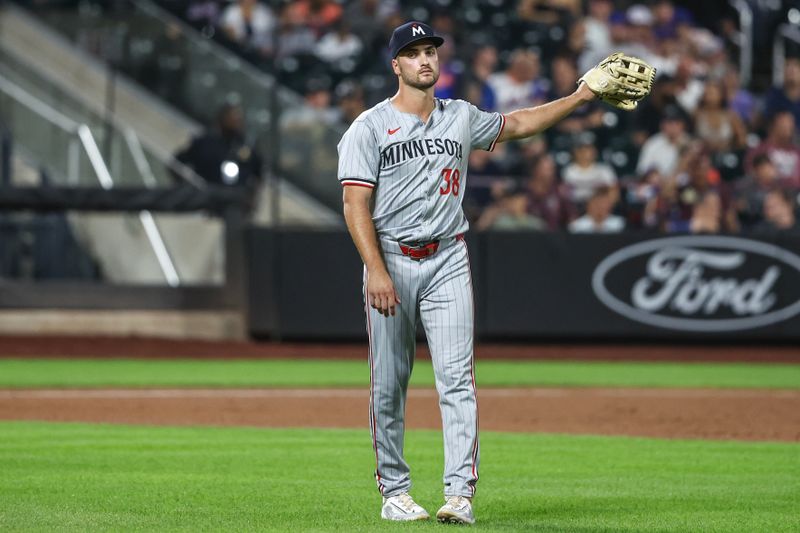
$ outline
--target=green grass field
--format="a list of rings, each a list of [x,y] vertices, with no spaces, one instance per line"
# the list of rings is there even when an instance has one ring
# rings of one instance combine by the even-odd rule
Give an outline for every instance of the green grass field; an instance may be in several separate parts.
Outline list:
[[[93,387],[114,386],[137,387],[199,387],[366,387],[369,379],[367,361],[293,360],[233,360],[225,361],[189,360],[58,360],[0,359],[0,387]],[[612,363],[519,361],[477,361],[476,378],[479,386],[589,386],[773,388],[800,389],[800,365],[692,363]],[[419,361],[415,366],[411,382],[412,386],[433,386],[433,372],[430,362]]]
[[[0,422],[0,531],[411,531],[453,529],[436,523],[410,524],[385,523],[378,518],[380,499],[371,476],[374,460],[368,431],[196,427],[184,428],[30,422]],[[800,447],[795,443],[763,443],[498,433],[481,432],[482,469],[476,504],[479,531],[593,532],[598,531],[800,531]],[[0,358],[0,388],[41,387],[367,387],[367,361],[17,360]],[[478,361],[478,386],[575,386],[800,388],[800,365],[529,362]],[[415,484],[412,494],[433,513],[441,503],[442,444],[440,431],[409,431],[405,446]],[[419,362],[411,382],[417,386],[433,385],[431,364]]]
[[[0,531],[374,531],[439,530],[456,527],[437,524],[396,524],[379,521],[379,497],[369,473],[374,464],[368,431],[347,430],[274,430],[239,428],[158,428],[102,425],[5,422],[0,424]],[[482,434],[482,472],[475,506],[479,531],[797,531],[800,526],[797,504],[800,493],[799,447],[791,444],[694,441],[492,433]],[[415,480],[414,496],[433,512],[441,504],[441,434],[415,430],[407,435],[407,454]]]

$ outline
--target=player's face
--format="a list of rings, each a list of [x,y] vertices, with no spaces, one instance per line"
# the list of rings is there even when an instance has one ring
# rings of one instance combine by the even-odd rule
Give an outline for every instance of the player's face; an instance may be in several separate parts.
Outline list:
[[[432,44],[428,43],[423,43],[403,48],[394,61],[395,73],[400,76],[403,83],[414,88],[425,90],[433,87],[438,80],[439,76],[439,61],[436,47]]]

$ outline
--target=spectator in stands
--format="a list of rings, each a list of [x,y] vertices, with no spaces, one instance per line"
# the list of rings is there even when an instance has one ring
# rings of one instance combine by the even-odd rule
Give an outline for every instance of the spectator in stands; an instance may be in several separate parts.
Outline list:
[[[781,189],[773,189],[764,195],[764,201],[761,211],[763,215],[763,219],[752,228],[753,233],[772,234],[785,234],[800,235],[800,224],[797,219],[797,208],[791,192]]]
[[[559,134],[575,134],[589,130],[597,130],[603,127],[603,116],[606,111],[602,108],[603,104],[598,102],[591,102],[578,109],[571,115],[563,119],[548,130],[545,134],[551,138]],[[569,95],[574,91],[575,81],[579,77],[575,63],[571,56],[563,55],[558,55],[551,61],[551,86],[547,94],[547,100],[551,101]]]
[[[704,83],[700,81],[698,72],[699,68],[694,58],[690,55],[682,55],[676,69],[675,75],[676,91],[676,100],[683,110],[690,114],[694,113],[702,97],[704,90]]]
[[[244,128],[244,116],[240,105],[226,104],[218,111],[215,127],[209,129],[193,139],[187,147],[181,150],[175,155],[176,159],[193,170],[207,182],[218,185],[254,188],[260,180],[262,165],[262,160],[257,150],[246,142]]]
[[[612,214],[618,197],[614,188],[602,185],[595,188],[586,204],[586,213],[569,224],[568,228],[571,233],[617,233],[623,231],[625,227],[625,218]]]
[[[681,45],[678,39],[674,38],[665,38],[660,40],[656,41],[653,53],[649,56],[649,60],[652,66],[656,69],[659,81],[666,76],[673,77],[677,69],[682,54]]]
[[[366,106],[363,87],[355,81],[349,80],[344,80],[336,86],[335,92],[339,113],[339,121],[344,125],[350,125],[362,113],[366,110]]]
[[[276,21],[272,11],[265,5],[257,0],[237,0],[226,8],[222,13],[219,22],[221,28],[228,39],[242,48],[245,54],[254,53],[263,57],[267,56],[272,52],[273,38],[273,32],[275,31]]]
[[[745,126],[752,126],[755,118],[756,100],[752,93],[745,88],[741,86],[738,68],[734,65],[729,64],[722,78],[725,94],[725,98],[729,103],[730,108],[739,115]]]
[[[690,123],[690,117],[678,106],[676,97],[677,85],[673,77],[666,75],[658,78],[653,88],[651,95],[639,104],[634,112],[632,128],[632,140],[637,146],[641,146],[652,136],[659,133],[662,121],[667,108],[670,108],[670,113],[680,114],[685,124]]]
[[[333,0],[294,0],[286,7],[290,12],[290,18],[305,27],[311,29],[314,34],[315,38],[319,38],[339,20],[342,14],[342,6]]]
[[[717,195],[720,205],[719,210],[720,230],[732,233],[739,231],[738,219],[730,188],[726,183],[722,182],[719,171],[713,167],[708,150],[701,143],[697,142],[687,149],[680,162],[680,171],[676,178],[678,186],[677,196],[678,208],[677,216],[670,220],[671,225],[667,230],[681,232],[692,231],[692,218],[695,213],[695,207],[700,202],[705,201],[707,193],[712,192]],[[705,220],[712,211],[712,205],[706,205],[701,208],[699,216]],[[708,202],[713,203],[713,199]]]
[[[610,18],[613,11],[613,4],[611,0],[589,0],[588,9],[588,16],[584,19],[585,33],[585,50],[579,60],[579,67],[582,73],[589,69],[594,63],[587,64],[583,57],[589,55],[593,57],[605,56],[611,53],[612,45],[610,26]]]
[[[514,187],[514,183],[510,180],[505,178],[503,169],[497,162],[493,152],[482,150],[472,150],[469,155],[469,179],[463,202],[464,211],[469,221],[476,221],[484,210],[497,200],[507,195]],[[500,145],[496,148],[504,146]]]
[[[754,160],[760,154],[767,154],[777,169],[778,177],[781,186],[800,188],[800,149],[797,144],[794,115],[788,111],[779,111],[772,117],[767,138],[756,147],[748,152],[745,163],[745,168],[748,173],[752,173]]]
[[[315,49],[316,56],[329,65],[333,65],[343,60],[350,60],[354,62],[357,57],[362,51],[363,45],[360,39],[350,29],[349,25],[345,20],[341,19],[334,24],[333,30],[325,34],[317,43]]]
[[[688,229],[690,233],[697,234],[716,234],[721,232],[722,226],[722,206],[720,196],[715,190],[708,190],[700,196],[700,198],[693,206],[691,219],[689,220]]]
[[[520,0],[517,7],[517,14],[521,20],[532,23],[537,23],[550,26],[555,25],[566,27],[568,23],[576,18],[580,15],[581,8],[581,4],[580,0]]]
[[[304,106],[294,107],[285,111],[280,118],[283,127],[307,129],[313,131],[318,131],[322,125],[333,125],[338,123],[339,117],[337,109],[331,106],[333,97],[330,90],[330,79],[325,76],[317,76],[309,78],[306,82],[304,93]]]
[[[702,140],[708,148],[715,152],[744,149],[746,141],[746,131],[744,125],[738,115],[730,109],[720,82],[707,82],[702,98],[694,116],[694,129],[696,136]]]
[[[440,71],[440,75],[435,87],[435,94],[436,98],[449,99],[458,97],[459,83],[459,75],[464,66],[455,57],[453,40],[446,40],[436,51],[439,57]]]
[[[492,74],[487,80],[496,97],[497,110],[501,112],[509,112],[515,109],[540,105],[545,101],[547,86],[543,79],[539,79],[540,69],[539,55],[532,51],[523,49],[517,49],[512,52],[509,64],[505,71]]]
[[[767,154],[763,153],[755,157],[752,164],[752,173],[743,178],[736,186],[736,202],[740,223],[750,229],[763,219],[763,208],[765,195],[777,187],[777,170]]]
[[[305,24],[302,11],[297,9],[293,9],[293,4],[288,4],[281,10],[278,32],[278,49],[276,52],[276,59],[280,59],[301,57],[305,57],[313,55],[316,45],[316,37],[314,31]]]
[[[636,169],[638,175],[643,175],[653,168],[657,169],[662,176],[671,176],[677,168],[681,152],[687,145],[690,139],[686,132],[686,127],[683,115],[680,110],[672,106],[668,106],[665,110],[661,122],[660,133],[649,138],[642,147]]]
[[[620,50],[643,59],[649,61],[652,50],[647,43],[652,41],[651,27],[653,22],[652,14],[646,6],[639,4],[633,4],[626,10],[613,12],[610,18],[610,26],[612,42],[612,51]],[[593,57],[591,64],[595,64],[604,58],[608,52]],[[644,37],[645,41],[640,43],[639,39]]]
[[[519,140],[513,143],[505,143],[501,145],[507,149],[505,156],[502,161],[498,161],[512,178],[521,183],[525,182],[531,174],[539,159],[548,152],[548,143],[546,137],[542,134],[525,139]]]
[[[642,224],[644,228],[653,229],[664,232],[671,230],[672,221],[684,219],[678,201],[678,183],[674,176],[663,176],[655,169],[646,174],[645,178],[653,187],[652,192],[645,195],[646,201],[642,216]]]
[[[694,21],[692,15],[686,8],[674,5],[673,0],[656,0],[653,4],[652,10],[654,17],[653,31],[656,38],[660,41],[666,39],[674,39],[678,37],[679,27],[683,25],[694,26]]]
[[[784,78],[782,87],[772,87],[765,97],[765,106],[764,115],[767,120],[771,119],[777,112],[788,111],[792,113],[794,117],[795,124],[800,124],[800,57],[786,58],[784,65]]]
[[[626,226],[631,227],[641,228],[640,227],[651,228],[655,226],[657,222],[652,218],[647,218],[648,216],[653,217],[654,213],[646,211],[648,204],[657,198],[661,184],[663,178],[657,170],[653,169],[637,180],[622,180],[620,195],[625,201],[623,209],[627,221]]]
[[[596,64],[613,51],[623,51],[629,55],[639,57],[653,64],[655,45],[652,32],[653,16],[649,8],[641,4],[633,4],[625,11],[613,11],[608,20],[609,33],[611,40],[610,46],[605,49],[587,49],[581,56],[579,62],[579,71],[584,72]]]
[[[258,57],[274,52],[282,82],[305,95],[306,105],[301,112],[287,110],[282,119],[305,124],[294,137],[298,143],[319,132],[322,123],[351,123],[366,106],[384,97],[391,73],[386,69],[385,44],[393,28],[405,22],[417,9],[427,9],[438,31],[453,34],[447,41],[461,43],[455,49],[439,48],[442,71],[436,96],[464,98],[484,109],[502,111],[532,105],[570,93],[576,78],[615,49],[641,57],[657,66],[659,77],[651,95],[640,103],[636,113],[617,113],[603,105],[590,105],[534,139],[500,146],[496,153],[482,153],[472,165],[464,205],[471,222],[478,221],[481,209],[499,207],[511,226],[517,200],[508,187],[524,187],[528,212],[552,229],[564,229],[575,214],[575,203],[585,203],[593,190],[598,151],[608,148],[625,187],[624,203],[619,208],[626,218],[626,227],[659,227],[677,232],[714,225],[702,223],[719,203],[720,230],[731,231],[725,219],[731,198],[715,169],[707,170],[710,186],[694,186],[688,163],[693,132],[715,153],[742,150],[748,133],[762,126],[755,110],[764,99],[763,116],[770,117],[767,139],[747,155],[745,168],[749,176],[737,188],[737,207],[742,224],[751,227],[759,221],[765,195],[774,187],[800,186],[800,153],[795,130],[800,99],[800,58],[786,60],[784,83],[765,96],[742,88],[736,67],[725,61],[723,40],[739,35],[735,24],[719,20],[725,13],[710,14],[705,5],[663,0],[524,0],[507,9],[496,2],[478,2],[472,12],[423,2],[402,5],[398,0],[184,0],[180,12],[189,14],[184,5],[196,5],[195,26],[215,18],[213,6],[231,5],[224,11],[237,22],[223,34],[258,42],[259,25],[254,14],[245,21],[244,5],[254,12],[282,5],[279,24],[273,15],[265,49],[250,48]],[[598,142],[572,148],[574,160],[563,171],[563,184],[548,151],[564,156],[575,133],[593,132]],[[311,90],[321,75],[345,80],[332,95],[329,89]],[[720,164],[726,180],[744,173],[718,154],[711,160]],[[514,10],[523,20],[496,27],[498,13],[514,18]],[[636,166],[637,177],[625,182],[632,169],[623,160],[626,155]],[[358,61],[354,71],[337,70],[336,64],[350,63]],[[618,133],[608,134],[614,115],[620,120]],[[381,58],[367,58],[378,42]],[[169,76],[180,96],[180,76]],[[611,186],[612,181],[604,171],[600,183]],[[708,30],[721,28],[723,41]],[[504,60],[504,70],[497,72],[498,56]],[[536,53],[520,47],[536,45]],[[693,164],[710,167],[695,157]],[[357,52],[356,38],[361,41],[361,54]],[[767,32],[754,38],[771,39]],[[796,118],[785,118],[790,109]],[[158,61],[177,63],[168,57]]]
[[[629,6],[625,14],[628,29],[627,38],[629,42],[628,47],[634,44],[640,48],[640,52],[643,59],[650,61],[652,53],[656,50],[655,36],[653,30],[655,19],[651,10],[648,6],[639,3]]]
[[[494,73],[498,62],[497,48],[489,44],[478,47],[472,55],[472,61],[470,67],[463,75],[461,85],[461,97],[482,109],[488,111],[496,110],[496,98],[493,90],[488,81],[489,77]]]
[[[572,23],[568,28],[566,38],[558,53],[561,55],[569,55],[572,59],[577,66],[577,60],[586,48],[586,32],[584,19],[580,18]]]
[[[440,71],[439,78],[435,86],[435,97],[445,99],[453,99],[459,96],[461,78],[464,68],[464,63],[456,53],[457,33],[458,27],[449,9],[436,9],[431,18],[431,26],[435,28],[438,35],[444,38],[444,43],[436,49],[439,57],[439,65]]]
[[[350,24],[353,32],[361,38],[365,49],[371,51],[380,46],[379,41],[381,37],[381,25],[391,14],[398,11],[398,2],[394,0],[354,0],[346,6],[342,17]]]
[[[574,91],[575,80],[579,77],[576,66],[572,57],[568,55],[557,55],[552,60],[550,64],[550,77],[551,85],[547,94],[548,98],[556,99],[564,96]]]
[[[525,230],[542,231],[547,230],[547,222],[527,212],[528,199],[525,193],[510,191],[486,209],[476,223],[476,230],[514,231]]]
[[[431,26],[435,28],[437,35],[442,36],[447,43],[449,41],[455,43],[461,42],[458,36],[459,29],[459,25],[452,16],[453,10],[448,8],[435,8],[431,16]]]
[[[781,189],[774,189],[765,195],[763,205],[764,220],[754,228],[754,232],[767,233],[774,233],[800,235],[800,224],[797,219],[796,206],[792,194],[785,190]]]
[[[532,173],[526,184],[526,192],[528,199],[527,212],[545,221],[548,230],[557,230],[566,228],[569,222],[575,218],[575,208],[566,196],[561,191],[558,183],[557,168],[553,159],[548,153],[538,159],[533,166]]]
[[[617,189],[617,175],[609,165],[597,161],[598,152],[594,145],[596,138],[590,133],[585,133],[577,136],[573,149],[573,161],[562,170],[562,176],[571,200],[577,205],[585,204],[601,185],[613,190]]]
[[[677,36],[682,48],[683,57],[691,57],[695,59],[693,67],[693,75],[701,77],[709,75],[718,77],[722,72],[714,72],[715,65],[719,62],[724,66],[727,60],[724,38],[717,34],[718,30],[715,26],[715,32],[710,31],[707,27],[698,26],[688,23],[677,24]]]
[[[392,35],[395,27],[404,24],[408,20],[401,9],[396,11],[389,13],[379,26],[380,34],[376,48],[379,52],[378,56],[382,59],[373,63],[372,74],[384,74],[384,85],[391,85],[396,81],[393,76],[391,69],[387,69],[386,65],[391,63],[391,59],[388,46],[386,46]],[[385,97],[385,92],[389,88],[385,88],[381,93],[381,97]]]

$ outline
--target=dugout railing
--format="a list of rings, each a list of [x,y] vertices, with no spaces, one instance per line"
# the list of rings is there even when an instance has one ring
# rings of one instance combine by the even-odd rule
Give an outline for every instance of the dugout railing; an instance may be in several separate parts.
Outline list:
[[[247,196],[244,191],[228,188],[211,187],[199,189],[191,185],[173,187],[145,188],[128,187],[111,189],[71,187],[0,187],[0,215],[5,218],[14,213],[27,213],[34,222],[37,216],[75,212],[110,213],[166,213],[203,214],[223,221],[225,228],[224,248],[225,266],[224,282],[217,284],[170,285],[162,283],[117,283],[96,279],[30,279],[0,278],[0,309],[73,309],[96,310],[110,309],[163,310],[243,310],[246,305],[247,274],[242,235],[244,231]],[[50,253],[42,260],[56,263],[74,259]],[[5,239],[0,249],[1,258],[11,241]]]

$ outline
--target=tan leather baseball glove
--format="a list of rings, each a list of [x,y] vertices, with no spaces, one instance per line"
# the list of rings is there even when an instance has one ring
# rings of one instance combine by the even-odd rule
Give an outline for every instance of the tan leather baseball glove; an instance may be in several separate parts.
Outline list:
[[[603,101],[615,107],[629,111],[635,109],[639,101],[649,94],[655,79],[656,69],[639,58],[628,56],[621,52],[617,52],[602,60],[599,64],[588,71],[579,79],[578,83],[583,82]]]

